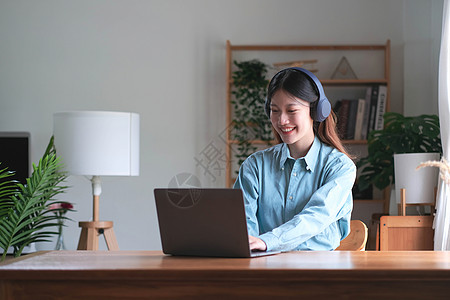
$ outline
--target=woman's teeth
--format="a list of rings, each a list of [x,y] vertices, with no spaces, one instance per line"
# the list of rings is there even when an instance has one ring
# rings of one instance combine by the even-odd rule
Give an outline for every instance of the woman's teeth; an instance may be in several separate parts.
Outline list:
[[[282,132],[289,132],[293,130],[295,128],[285,128],[280,130],[284,131]]]

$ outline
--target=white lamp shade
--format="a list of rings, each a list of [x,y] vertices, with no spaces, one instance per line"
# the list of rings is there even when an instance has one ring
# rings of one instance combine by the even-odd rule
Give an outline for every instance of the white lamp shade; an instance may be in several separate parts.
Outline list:
[[[57,154],[60,157],[65,169],[69,174],[78,175],[106,176],[110,175],[117,176],[135,176],[139,175],[139,115],[135,113],[123,112],[88,111],[76,111],[72,112],[60,112],[54,114],[54,122],[53,127],[54,141]]]

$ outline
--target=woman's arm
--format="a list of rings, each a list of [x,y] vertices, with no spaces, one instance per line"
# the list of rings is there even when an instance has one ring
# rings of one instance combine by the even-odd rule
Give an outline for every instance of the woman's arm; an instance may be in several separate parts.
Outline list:
[[[245,209],[248,232],[249,236],[259,236],[259,226],[257,216],[259,193],[258,173],[257,171],[256,160],[251,156],[241,165],[237,179],[233,187],[239,189],[243,191]]]
[[[310,199],[301,212],[297,214],[290,220],[276,228],[259,236],[266,244],[268,251],[277,250],[288,251],[297,248],[299,245],[322,232],[333,223],[344,217],[348,217],[352,209],[352,201],[351,192],[356,176],[356,167],[350,159],[336,162],[328,170],[323,170],[329,173],[325,175],[322,186],[312,194]],[[348,228],[343,233],[344,236],[348,234]]]

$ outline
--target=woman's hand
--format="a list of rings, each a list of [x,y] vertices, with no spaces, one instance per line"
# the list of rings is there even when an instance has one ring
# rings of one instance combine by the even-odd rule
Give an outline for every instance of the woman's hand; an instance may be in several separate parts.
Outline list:
[[[253,251],[265,251],[267,250],[267,246],[264,241],[256,237],[250,236],[249,234],[249,242],[250,250]]]

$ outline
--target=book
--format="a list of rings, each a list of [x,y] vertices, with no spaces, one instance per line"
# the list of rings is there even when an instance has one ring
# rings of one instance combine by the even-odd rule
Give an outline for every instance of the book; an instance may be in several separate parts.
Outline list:
[[[370,86],[366,88],[365,102],[366,102],[363,120],[361,132],[361,138],[362,140],[366,140],[367,138],[369,121],[370,113],[371,95],[372,91],[372,87]]]
[[[358,100],[354,102],[357,102],[357,109],[354,134],[354,139],[356,140],[360,140],[362,139],[363,123],[365,115],[366,107],[366,99],[358,99]]]
[[[387,88],[384,84],[379,86],[378,95],[377,106],[375,119],[374,130],[382,130],[384,126],[384,120],[383,118],[386,108]]]
[[[348,113],[347,124],[346,139],[351,140],[355,139],[355,133],[356,117],[358,109],[358,102],[355,98],[350,100],[343,100],[343,102],[348,102],[349,104],[349,111]]]
[[[374,85],[371,89],[371,100],[370,104],[369,121],[367,132],[367,136],[372,130],[374,130],[377,106],[378,98],[378,91],[379,87],[378,85]]]

